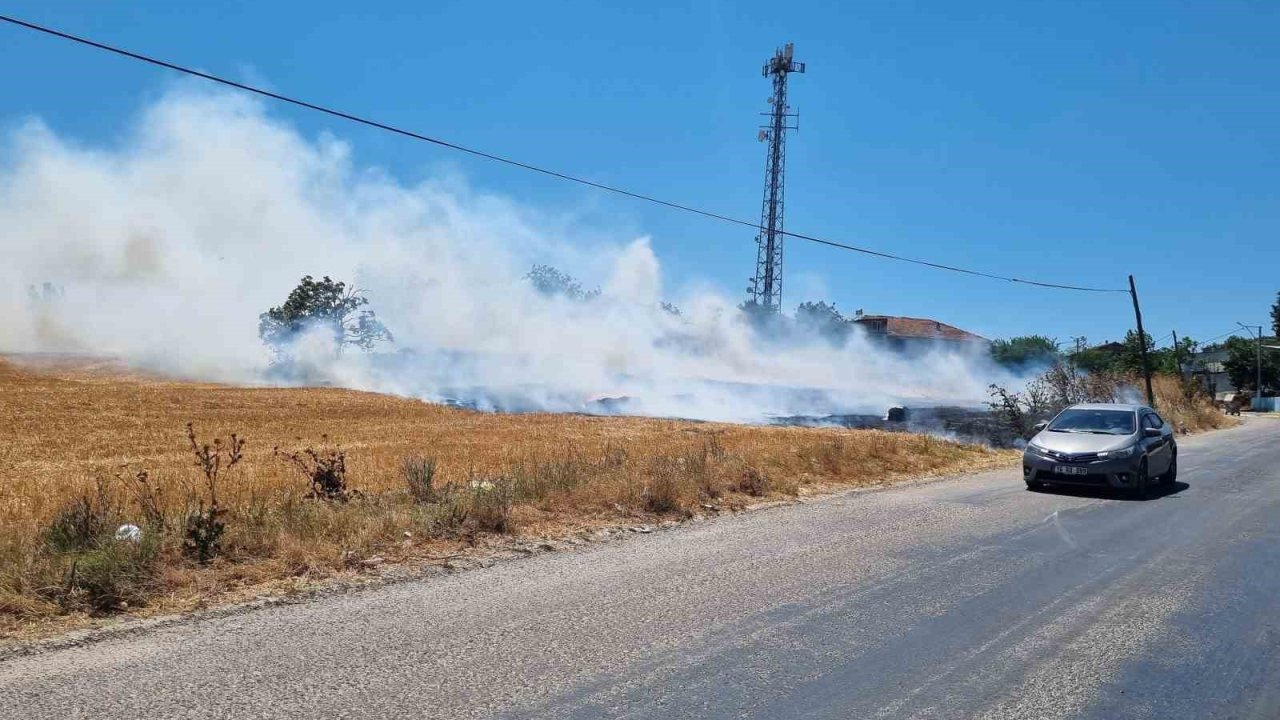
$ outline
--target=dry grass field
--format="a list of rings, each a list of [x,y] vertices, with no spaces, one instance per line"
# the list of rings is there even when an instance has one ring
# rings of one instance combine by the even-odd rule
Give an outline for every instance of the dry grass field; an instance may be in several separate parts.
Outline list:
[[[735,508],[818,489],[880,484],[907,477],[980,469],[1012,461],[1013,454],[921,436],[868,431],[743,426],[640,418],[612,418],[551,414],[502,415],[472,412],[391,396],[328,388],[246,388],[176,381],[133,373],[107,362],[0,360],[0,637],[41,634],[115,614],[172,612],[305,585],[382,564],[409,562],[501,544],[512,536],[559,537],[607,525],[634,525]],[[197,456],[207,443],[210,465],[222,455],[212,488]],[[140,526],[141,539],[116,540],[114,532],[124,522]],[[232,463],[231,433],[245,442],[239,462]],[[285,454],[315,448],[320,467],[304,452],[296,463]],[[186,434],[189,422],[199,441],[194,449]],[[326,472],[340,459],[346,473]]]
[[[1170,375],[1156,375],[1153,379],[1153,391],[1159,413],[1181,432],[1193,433],[1239,425],[1239,420],[1226,415],[1213,405],[1212,401],[1205,393],[1192,391],[1189,385]],[[1134,379],[1134,384],[1138,385],[1138,380]]]

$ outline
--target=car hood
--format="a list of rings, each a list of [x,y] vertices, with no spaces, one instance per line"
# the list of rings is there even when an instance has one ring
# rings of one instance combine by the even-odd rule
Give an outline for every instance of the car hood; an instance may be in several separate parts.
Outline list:
[[[1087,433],[1070,433],[1042,431],[1033,438],[1032,442],[1046,449],[1064,453],[1093,453],[1120,449],[1134,444],[1136,440],[1136,433],[1127,435],[1107,435]]]

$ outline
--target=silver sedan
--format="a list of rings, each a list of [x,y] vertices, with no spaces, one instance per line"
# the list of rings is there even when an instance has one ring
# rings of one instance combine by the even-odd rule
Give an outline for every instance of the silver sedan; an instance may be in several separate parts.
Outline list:
[[[1177,448],[1172,427],[1150,407],[1130,404],[1091,403],[1074,405],[1062,411],[1050,421],[1035,425],[1036,433],[1024,450],[1023,473],[1027,488],[1037,489],[1047,484],[1120,488],[1145,496],[1152,483],[1173,484],[1177,475]]]

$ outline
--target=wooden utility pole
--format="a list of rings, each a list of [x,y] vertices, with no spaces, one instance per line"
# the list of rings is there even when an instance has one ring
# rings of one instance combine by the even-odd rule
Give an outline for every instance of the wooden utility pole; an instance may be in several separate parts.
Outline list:
[[[1133,275],[1128,276],[1131,297],[1134,308],[1138,335],[1141,351],[1142,364],[1148,403],[1150,407],[1155,408],[1151,368],[1145,332],[1143,326],[1139,301]]]
[[[1183,378],[1184,376],[1183,366],[1181,360],[1181,350],[1178,343],[1178,339],[1176,330],[1172,331],[1173,347],[1175,358],[1175,364],[1179,378]]]

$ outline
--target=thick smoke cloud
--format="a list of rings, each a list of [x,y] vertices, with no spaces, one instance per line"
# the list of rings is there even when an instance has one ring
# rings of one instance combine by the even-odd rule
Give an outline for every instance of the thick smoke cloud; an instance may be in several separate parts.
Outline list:
[[[1006,379],[981,356],[937,349],[906,360],[855,334],[839,349],[820,338],[775,340],[764,352],[735,309],[736,299],[664,286],[659,262],[645,237],[610,246],[564,239],[562,223],[505,198],[481,194],[448,177],[409,186],[354,161],[349,146],[329,136],[309,140],[244,97],[178,89],[144,110],[127,140],[105,147],[87,146],[57,135],[35,119],[13,130],[0,152],[0,352],[70,352],[108,355],[181,376],[229,382],[326,382],[438,400],[455,397],[482,407],[568,411],[618,409],[633,413],[755,421],[772,414],[878,411],[891,404],[927,401],[980,403],[989,382]],[[257,337],[257,314],[280,302],[304,273],[356,282],[397,341],[372,357],[349,351],[337,356],[322,337],[300,341],[293,376],[282,379],[267,372],[270,356]],[[558,265],[601,287],[601,296],[587,303],[540,295],[522,278],[534,262]],[[28,287],[49,282],[63,292],[33,299]],[[680,305],[680,317],[660,309],[663,299]],[[591,403],[601,397],[629,399],[611,403]]]

